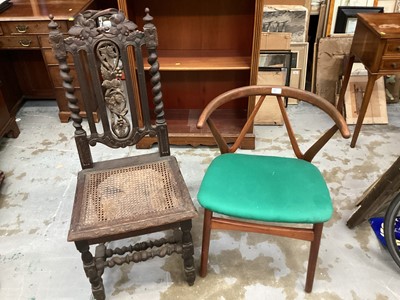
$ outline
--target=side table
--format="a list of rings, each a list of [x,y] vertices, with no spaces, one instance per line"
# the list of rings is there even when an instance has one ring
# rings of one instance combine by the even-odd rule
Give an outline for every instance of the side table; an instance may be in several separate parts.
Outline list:
[[[349,60],[345,71],[337,105],[338,110],[343,112],[345,94],[351,73],[352,66],[356,58],[364,65],[368,72],[368,80],[350,146],[354,149],[369,104],[375,81],[383,75],[390,75],[400,73],[400,13],[385,13],[371,14],[361,13],[357,15],[358,19],[351,47]]]

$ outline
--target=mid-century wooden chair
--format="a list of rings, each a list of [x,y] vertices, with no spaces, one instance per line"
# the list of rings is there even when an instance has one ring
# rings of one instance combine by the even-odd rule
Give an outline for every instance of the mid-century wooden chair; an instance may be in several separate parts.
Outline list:
[[[105,268],[132,262],[145,261],[156,256],[161,257],[175,253],[181,254],[187,282],[192,285],[195,279],[195,273],[191,232],[192,220],[197,214],[176,160],[170,153],[167,127],[164,115],[159,70],[156,51],[157,43],[157,32],[147,8],[142,32],[133,22],[126,19],[123,13],[114,9],[99,11],[87,11],[77,16],[74,26],[70,28],[66,37],[58,29],[57,24],[51,15],[49,38],[58,62],[75,129],[75,139],[83,171],[79,171],[68,241],[74,242],[81,255],[85,272],[90,281],[93,295],[97,299],[105,299],[105,294],[102,277]],[[121,148],[134,145],[147,135],[158,137],[158,150],[154,153],[94,162],[91,151],[93,146],[100,143],[112,148]],[[157,240],[151,240],[113,249],[109,248],[109,242],[165,230],[173,230],[173,234]],[[67,60],[73,59],[86,112],[87,122],[83,124],[74,90],[74,86]],[[150,73],[146,74],[141,51],[145,47],[147,52]],[[147,94],[152,89],[154,108],[154,117],[150,112]],[[131,70],[128,60],[129,53],[133,53],[135,67]],[[93,244],[98,244],[94,257],[88,247]],[[145,79],[148,74],[151,84]],[[95,114],[100,122],[96,124]]]
[[[198,194],[198,200],[205,209],[204,218],[201,264],[200,274],[203,278],[207,273],[207,269],[211,229],[233,230],[269,234],[304,240],[311,242],[305,291],[311,293],[323,226],[323,223],[330,219],[333,211],[330,195],[325,181],[319,170],[310,161],[335,133],[339,129],[343,137],[347,138],[351,135],[344,119],[332,104],[318,96],[309,92],[283,86],[248,86],[228,91],[215,98],[205,108],[200,116],[197,127],[202,129],[206,121],[211,130],[222,154],[216,157],[211,163],[206,172]],[[267,99],[275,101],[275,95],[278,102],[292,147],[297,158],[235,153],[265,98],[273,95]],[[287,97],[307,102],[319,108],[332,118],[334,125],[303,154],[300,149],[286,111],[283,98]],[[210,117],[215,109],[228,102],[251,96],[260,97],[236,141],[231,145],[227,144]],[[309,224],[304,227],[297,224]]]

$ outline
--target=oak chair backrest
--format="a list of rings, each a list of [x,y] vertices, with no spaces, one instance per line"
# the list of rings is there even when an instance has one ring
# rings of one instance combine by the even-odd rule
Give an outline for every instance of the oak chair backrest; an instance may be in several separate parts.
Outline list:
[[[89,168],[93,166],[93,161],[90,148],[98,143],[117,148],[135,145],[145,136],[157,136],[160,156],[170,155],[167,129],[164,114],[159,71],[156,49],[158,43],[157,32],[147,8],[142,32],[136,24],[126,19],[123,13],[115,9],[109,9],[101,11],[87,11],[77,16],[74,25],[69,30],[66,38],[58,29],[57,24],[51,15],[49,39],[56,57],[59,62],[60,72],[71,112],[71,116],[75,130],[75,138],[81,162],[82,168]],[[75,94],[75,84],[68,65],[69,53],[72,56],[82,96],[79,100],[83,102],[89,127],[88,133],[82,125],[82,119]],[[144,45],[147,50],[151,87],[146,84],[146,68],[143,61],[144,54],[142,50]],[[151,116],[148,95],[151,88],[153,95],[154,117]],[[96,115],[100,122],[96,124]]]

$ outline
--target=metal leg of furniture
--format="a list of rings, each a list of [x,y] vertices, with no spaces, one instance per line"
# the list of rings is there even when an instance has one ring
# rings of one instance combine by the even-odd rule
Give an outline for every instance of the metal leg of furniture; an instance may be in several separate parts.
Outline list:
[[[350,146],[352,148],[354,148],[356,144],[358,136],[360,132],[367,109],[369,104],[371,95],[374,87],[375,81],[377,80],[378,76],[379,75],[376,75],[368,74],[368,80],[361,107],[359,113],[357,120],[356,126],[354,131]]]

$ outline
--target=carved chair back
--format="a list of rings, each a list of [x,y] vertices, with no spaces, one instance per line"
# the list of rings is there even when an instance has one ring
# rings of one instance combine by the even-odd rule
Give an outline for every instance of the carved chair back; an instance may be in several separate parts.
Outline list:
[[[170,155],[167,127],[164,116],[159,69],[156,50],[157,44],[157,31],[147,8],[142,31],[138,30],[138,25],[126,19],[123,13],[115,9],[108,9],[101,11],[87,11],[77,16],[74,26],[70,27],[67,38],[58,30],[58,26],[51,15],[49,39],[60,65],[60,72],[71,112],[71,116],[75,130],[75,138],[81,163],[83,169],[93,167],[93,160],[90,150],[91,146],[101,143],[113,148],[117,148],[135,145],[144,137],[148,135],[158,137],[159,152],[161,156]],[[147,50],[147,60],[150,65],[149,72],[151,79],[155,117],[151,118],[148,96],[149,87],[146,82],[146,72],[143,59],[142,49],[144,45]],[[68,54],[71,54],[79,83],[82,97],[78,100],[74,93],[75,89],[74,79],[71,75],[67,60]],[[88,124],[88,132],[83,128],[78,101],[83,101]],[[96,125],[96,115],[99,120],[99,126]]]

